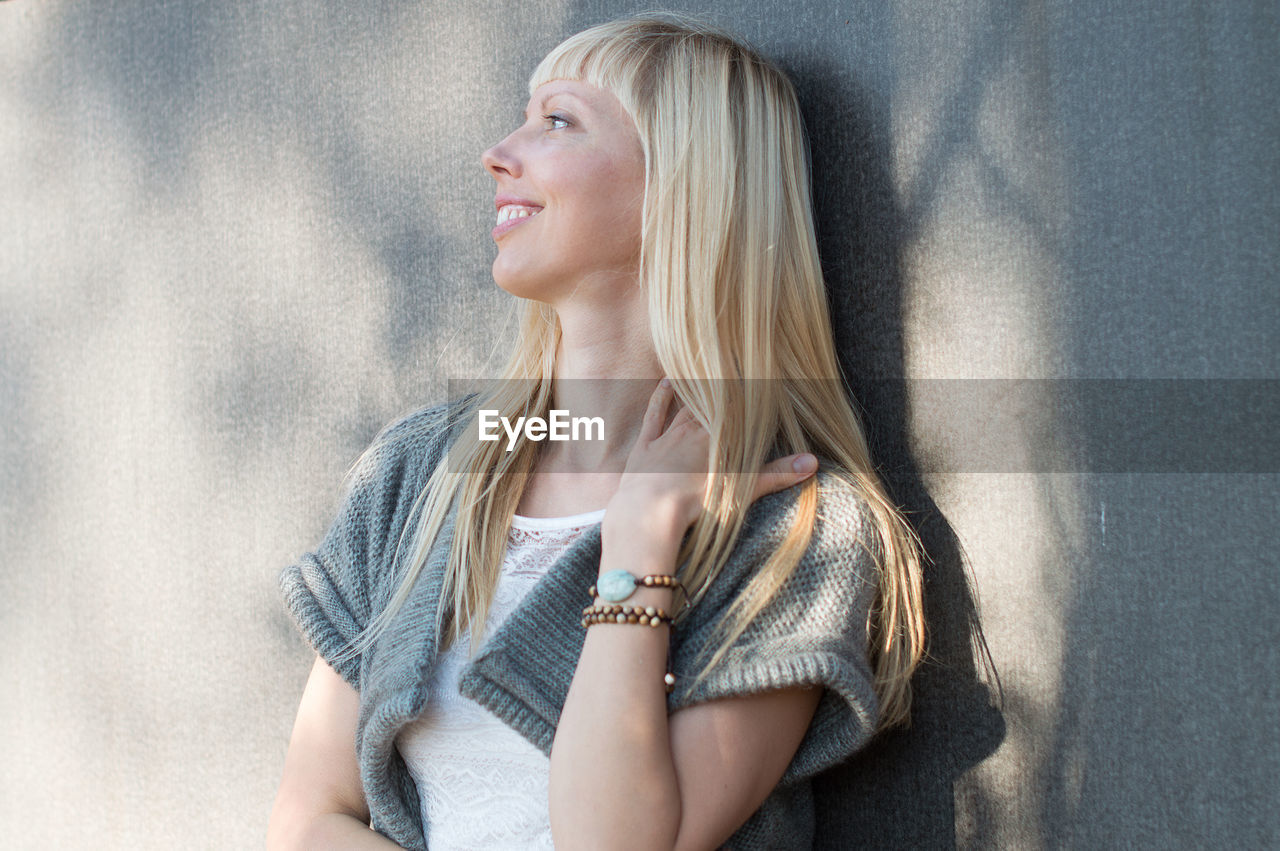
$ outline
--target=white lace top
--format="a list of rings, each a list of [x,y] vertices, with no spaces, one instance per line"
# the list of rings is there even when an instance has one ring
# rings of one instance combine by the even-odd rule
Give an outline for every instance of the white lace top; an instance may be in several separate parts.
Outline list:
[[[441,656],[432,677],[429,700],[423,714],[400,733],[395,742],[417,786],[428,846],[433,851],[444,849],[553,849],[548,810],[549,760],[541,751],[485,709],[459,694],[459,677],[470,656],[470,636],[465,636]],[[587,514],[553,518],[514,517],[502,570],[484,632],[491,636],[537,581],[586,528],[603,520],[604,509]]]

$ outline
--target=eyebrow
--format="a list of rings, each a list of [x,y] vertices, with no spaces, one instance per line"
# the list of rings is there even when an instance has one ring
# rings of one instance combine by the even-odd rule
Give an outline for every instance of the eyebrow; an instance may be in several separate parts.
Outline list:
[[[565,88],[559,90],[554,90],[544,95],[538,105],[539,110],[545,110],[547,102],[551,99],[558,96],[567,96],[585,105],[587,104],[584,100]],[[529,120],[529,110],[526,108],[523,114],[525,120]]]

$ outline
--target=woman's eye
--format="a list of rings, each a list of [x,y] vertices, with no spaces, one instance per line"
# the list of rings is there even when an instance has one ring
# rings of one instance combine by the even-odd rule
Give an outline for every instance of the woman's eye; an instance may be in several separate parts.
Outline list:
[[[543,115],[543,117],[550,125],[549,129],[562,129],[569,126],[569,121],[561,115],[555,114]]]

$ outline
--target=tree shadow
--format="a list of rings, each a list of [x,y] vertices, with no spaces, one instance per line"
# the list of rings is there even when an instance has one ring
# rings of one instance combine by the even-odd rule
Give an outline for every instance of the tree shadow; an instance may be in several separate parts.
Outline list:
[[[812,147],[815,212],[839,356],[851,394],[860,407],[874,459],[894,499],[905,511],[926,550],[925,599],[930,655],[913,680],[914,696],[910,728],[880,735],[852,760],[822,775],[816,783],[818,847],[939,848],[956,846],[955,786],[958,777],[994,752],[1005,737],[1005,723],[980,668],[995,673],[985,646],[964,554],[954,531],[929,494],[910,448],[904,360],[904,299],[900,255],[908,232],[895,195],[890,169],[890,132],[888,107],[850,81],[847,69],[812,64],[788,69],[799,92]],[[975,790],[969,790],[965,810],[980,823],[966,825],[966,834],[979,839],[993,834],[993,807]]]
[[[425,176],[410,172],[366,126],[378,112],[353,103],[342,85],[348,76],[371,75],[374,61],[355,56],[361,46],[402,40],[403,10],[380,10],[352,24],[343,11],[327,7],[283,8],[258,19],[254,10],[180,3],[155,10],[109,4],[59,19],[54,50],[62,60],[49,74],[51,83],[99,105],[88,118],[129,141],[137,162],[130,188],[151,208],[177,207],[196,217],[202,180],[255,173],[263,194],[297,195],[316,205],[291,211],[300,222],[328,225],[349,240],[332,248],[334,267],[367,272],[348,285],[386,303],[380,336],[367,337],[368,359],[392,365],[395,386],[416,389],[422,380],[411,373],[421,341],[444,334],[443,302],[474,277],[476,253],[449,235],[423,201]],[[321,338],[346,332],[338,326],[298,332],[222,284],[226,278],[245,274],[217,247],[233,244],[243,249],[244,236],[218,233],[234,215],[211,219],[208,232],[184,233],[179,215],[157,215],[160,226],[191,240],[191,280],[176,281],[170,291],[190,317],[191,347],[205,345],[187,369],[191,420],[200,424],[211,450],[238,468],[248,468],[262,440],[244,440],[245,431],[290,435],[299,422],[312,419],[317,389],[333,382],[313,356]],[[389,408],[377,393],[352,393],[358,411],[331,415],[354,443],[362,446],[400,405]],[[298,279],[257,273],[272,294],[296,309],[313,308],[300,294],[313,284]],[[199,160],[213,138],[230,145],[209,163]],[[296,247],[273,231],[274,249],[284,254]],[[257,198],[237,198],[247,206]]]

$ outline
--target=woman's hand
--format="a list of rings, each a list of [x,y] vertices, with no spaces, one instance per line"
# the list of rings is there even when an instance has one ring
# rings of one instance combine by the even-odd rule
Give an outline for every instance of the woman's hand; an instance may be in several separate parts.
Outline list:
[[[630,453],[618,490],[610,501],[605,523],[607,528],[623,521],[643,534],[674,535],[678,538],[696,521],[702,510],[710,463],[710,436],[688,407],[682,407],[667,425],[668,411],[675,391],[669,380],[664,377],[651,396],[640,433]],[[758,475],[751,500],[792,486],[813,475],[818,465],[814,455],[805,453],[784,457],[765,464]]]

